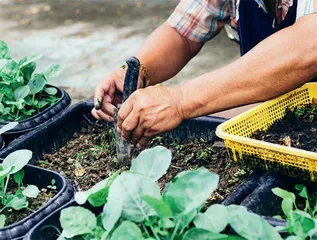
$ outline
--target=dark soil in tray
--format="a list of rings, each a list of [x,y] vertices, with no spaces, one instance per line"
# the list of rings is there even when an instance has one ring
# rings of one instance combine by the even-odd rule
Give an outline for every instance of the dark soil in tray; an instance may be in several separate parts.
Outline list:
[[[295,108],[294,111],[287,109],[284,117],[280,120],[274,123],[268,130],[264,131],[259,130],[252,135],[251,138],[268,142],[292,147],[310,151],[317,152],[317,107],[316,100],[312,100],[316,102]]]
[[[108,177],[119,169],[129,169],[130,163],[120,163],[116,158],[114,135],[112,131],[98,126],[89,126],[82,129],[80,133],[76,133],[70,141],[63,147],[53,154],[45,154],[40,162],[40,166],[57,171],[71,180],[78,191],[88,189],[98,182]],[[160,187],[164,188],[166,182],[169,182],[175,175],[184,170],[195,169],[203,166],[211,171],[220,175],[220,181],[218,189],[209,199],[208,204],[221,201],[237,188],[244,178],[245,179],[252,171],[246,168],[241,168],[228,158],[223,142],[218,142],[212,143],[202,139],[198,140],[189,139],[185,141],[176,140],[164,137],[156,137],[147,147],[153,147],[157,145],[161,145],[169,148],[172,152],[172,162],[167,174],[162,177],[159,181]],[[141,150],[131,146],[132,157],[136,157]]]
[[[42,207],[51,199],[55,196],[56,192],[56,190],[45,188],[40,189],[40,193],[38,194],[37,198],[27,198],[29,203],[28,207],[20,210],[6,209],[2,212],[6,217],[5,227],[6,226],[15,223],[25,218]],[[17,187],[12,185],[10,186],[9,184],[8,188],[8,192],[10,195],[10,192],[15,193],[17,189]]]

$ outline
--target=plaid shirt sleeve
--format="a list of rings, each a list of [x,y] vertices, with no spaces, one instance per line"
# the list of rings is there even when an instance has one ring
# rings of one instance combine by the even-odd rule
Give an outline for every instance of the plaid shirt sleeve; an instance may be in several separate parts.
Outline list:
[[[183,36],[193,41],[203,43],[209,40],[220,32],[224,25],[229,19],[229,5],[228,0],[181,0],[177,7],[167,21],[167,22]]]

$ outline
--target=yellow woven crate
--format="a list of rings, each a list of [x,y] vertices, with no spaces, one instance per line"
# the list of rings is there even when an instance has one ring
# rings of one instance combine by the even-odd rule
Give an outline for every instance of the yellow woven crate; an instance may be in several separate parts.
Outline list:
[[[244,163],[253,167],[261,167],[270,170],[282,172],[284,174],[313,181],[317,181],[317,153],[308,151],[252,139],[249,137],[257,130],[266,130],[277,120],[281,119],[285,114],[287,108],[293,110],[296,106],[311,103],[313,97],[317,98],[317,83],[307,83],[301,87],[277,98],[263,103],[219,125],[216,131],[217,136],[223,139],[225,144],[232,159],[236,161],[243,161]]]

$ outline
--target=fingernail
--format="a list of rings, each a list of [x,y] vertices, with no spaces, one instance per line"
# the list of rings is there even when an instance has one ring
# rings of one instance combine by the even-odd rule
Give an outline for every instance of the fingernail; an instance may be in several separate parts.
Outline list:
[[[101,101],[98,97],[95,103],[95,109],[98,110],[101,108]]]

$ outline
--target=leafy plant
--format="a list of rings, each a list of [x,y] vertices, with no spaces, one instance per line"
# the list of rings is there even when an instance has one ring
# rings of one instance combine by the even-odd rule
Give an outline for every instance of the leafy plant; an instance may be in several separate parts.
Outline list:
[[[23,168],[29,161],[32,157],[32,152],[28,150],[19,150],[10,154],[5,158],[0,166],[0,195],[1,199],[0,220],[0,227],[2,228],[5,224],[6,216],[2,213],[5,209],[9,209],[20,210],[28,207],[28,202],[27,198],[36,198],[39,193],[39,189],[33,185],[29,185],[25,187],[23,185],[24,172]],[[12,175],[13,176],[13,180],[17,183],[18,187],[15,193],[8,192],[8,185]]]
[[[35,55],[22,58],[18,63],[11,58],[8,47],[4,41],[0,40],[0,116],[1,114],[0,121],[14,121],[26,119],[38,113],[44,109],[54,104],[58,100],[57,93],[57,89],[53,87],[46,87],[48,79],[58,76],[61,71],[61,67],[57,64],[53,64],[47,68],[44,73],[35,73],[36,65],[36,61],[40,59],[43,55]]]
[[[218,175],[210,172],[204,168],[179,173],[165,188],[162,193],[156,181],[165,174],[171,163],[171,152],[163,147],[159,146],[154,148],[145,150],[136,158],[132,160],[132,165],[129,171],[115,174],[97,184],[88,191],[76,193],[75,198],[78,204],[83,204],[88,200],[91,205],[95,207],[103,206],[102,212],[97,216],[89,210],[77,205],[61,210],[60,221],[63,230],[58,239],[71,239],[79,236],[84,239],[123,240],[159,239],[172,240],[181,239],[185,240],[194,239],[208,240],[213,239],[282,239],[277,230],[256,214],[248,212],[244,207],[235,205],[227,206],[216,204],[209,207],[205,212],[201,212],[202,207],[211,194],[217,187],[219,179]],[[228,226],[235,230],[235,235],[224,234]]]
[[[301,184],[297,184],[294,188],[298,191],[298,195],[305,200],[305,208],[302,210],[299,209],[296,202],[296,197],[294,193],[284,190],[280,188],[276,188],[272,189],[273,193],[277,196],[283,199],[282,202],[281,207],[287,221],[287,225],[285,229],[291,236],[293,240],[300,239],[307,239],[305,238],[313,239],[317,239],[317,199],[310,198],[306,187]],[[280,216],[275,216],[278,218],[283,218]]]

